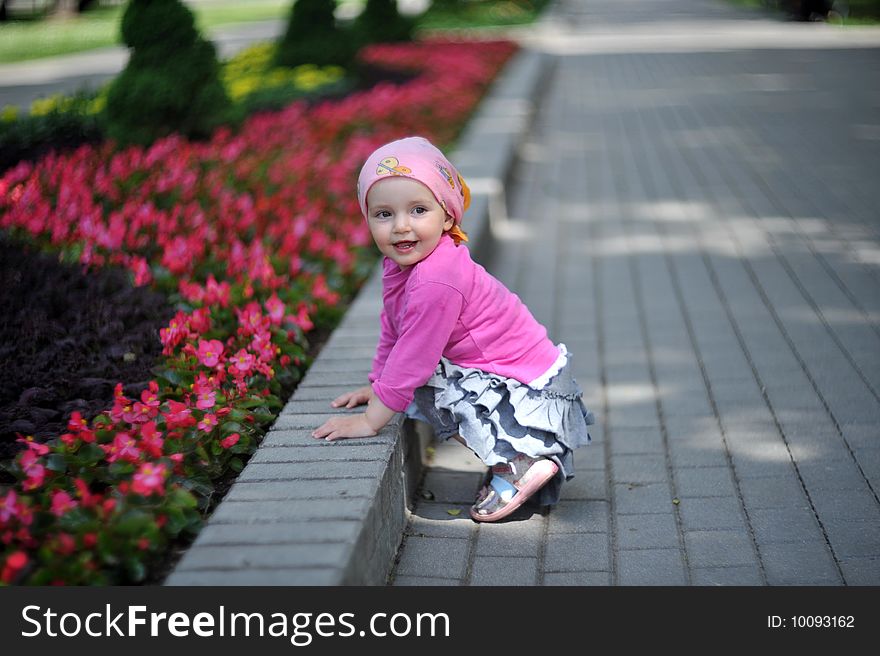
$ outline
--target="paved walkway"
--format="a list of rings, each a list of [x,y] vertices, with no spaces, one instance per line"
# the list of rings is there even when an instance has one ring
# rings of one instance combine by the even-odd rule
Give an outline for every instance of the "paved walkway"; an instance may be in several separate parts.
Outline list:
[[[393,579],[394,585],[711,585],[880,584],[880,188],[875,182],[880,152],[880,30],[839,31],[826,25],[784,23],[709,0],[564,0],[552,21],[527,35],[531,44],[558,57],[509,199],[507,219],[494,224],[497,257],[487,265],[575,355],[576,375],[597,418],[593,445],[577,451],[577,477],[565,487],[562,503],[545,515],[533,508],[504,523],[476,525],[466,515],[484,468],[458,443],[438,447],[410,521]]]

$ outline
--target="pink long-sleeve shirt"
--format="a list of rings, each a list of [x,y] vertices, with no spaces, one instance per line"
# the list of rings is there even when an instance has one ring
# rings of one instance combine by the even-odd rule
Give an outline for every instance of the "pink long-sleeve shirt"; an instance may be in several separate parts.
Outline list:
[[[423,385],[434,372],[442,356],[462,367],[471,367],[517,380],[526,384],[542,376],[557,362],[560,351],[549,339],[545,328],[537,322],[519,298],[472,260],[466,246],[456,247],[449,235],[443,235],[436,249],[427,257],[413,266],[403,270],[389,258],[383,260],[383,310],[381,314],[381,333],[369,380],[376,395],[390,409],[403,412],[413,399],[415,389]]]

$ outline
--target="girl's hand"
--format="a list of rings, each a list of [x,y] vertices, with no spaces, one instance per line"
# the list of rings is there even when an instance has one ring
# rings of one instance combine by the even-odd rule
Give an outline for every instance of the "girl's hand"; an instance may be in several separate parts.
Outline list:
[[[372,396],[372,387],[368,385],[349,392],[342,394],[331,402],[331,407],[342,407],[351,408],[368,403]]]
[[[372,437],[378,433],[368,424],[365,412],[355,415],[337,416],[330,419],[313,431],[312,436],[317,439],[324,439],[327,441],[334,441],[338,439],[351,438]]]

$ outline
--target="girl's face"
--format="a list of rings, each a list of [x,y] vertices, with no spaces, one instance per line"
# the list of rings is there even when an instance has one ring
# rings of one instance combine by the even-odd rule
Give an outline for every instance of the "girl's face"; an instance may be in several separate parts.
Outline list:
[[[379,250],[402,268],[412,266],[431,254],[438,244],[443,233],[454,225],[454,221],[441,207],[430,190],[418,181],[403,177],[394,176],[376,183],[370,188],[366,199],[369,229]]]

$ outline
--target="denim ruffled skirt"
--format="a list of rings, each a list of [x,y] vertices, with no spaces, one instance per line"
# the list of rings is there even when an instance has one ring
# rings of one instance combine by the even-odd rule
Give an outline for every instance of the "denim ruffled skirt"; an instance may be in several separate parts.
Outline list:
[[[562,483],[574,476],[573,449],[590,444],[591,439],[587,427],[594,423],[594,416],[582,403],[582,392],[570,371],[570,360],[567,356],[564,366],[541,387],[537,389],[516,380],[474,368],[461,367],[443,358],[427,383],[416,390],[413,403],[406,411],[406,415],[430,423],[438,440],[445,440],[457,434],[463,438],[469,448],[488,466],[507,462],[520,453],[533,457],[543,456],[554,460],[559,468],[558,474],[535,495],[535,500],[541,505],[553,505],[559,500]],[[567,355],[564,345],[560,345],[561,352]]]

